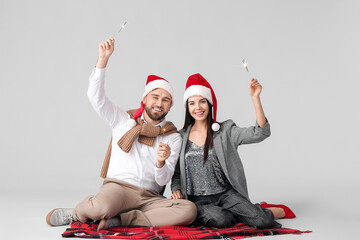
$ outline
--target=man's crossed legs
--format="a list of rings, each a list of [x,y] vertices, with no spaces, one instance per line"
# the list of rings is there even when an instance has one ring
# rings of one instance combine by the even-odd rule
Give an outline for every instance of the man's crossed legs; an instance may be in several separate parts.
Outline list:
[[[190,201],[182,199],[167,199],[160,195],[143,188],[135,186],[126,182],[114,179],[105,179],[104,184],[102,185],[98,194],[94,196],[89,196],[76,206],[75,209],[55,209],[48,214],[47,219],[47,223],[52,226],[63,225],[69,224],[69,219],[63,216],[67,213],[70,218],[70,211],[73,219],[71,220],[85,222],[88,220],[93,220],[110,219],[118,215],[122,225],[157,226],[186,225],[190,224],[195,220],[197,211],[196,206]]]

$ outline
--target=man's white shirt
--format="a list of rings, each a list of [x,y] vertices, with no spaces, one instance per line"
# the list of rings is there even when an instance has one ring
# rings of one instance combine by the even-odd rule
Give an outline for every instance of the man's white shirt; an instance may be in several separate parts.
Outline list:
[[[90,102],[94,109],[100,116],[112,129],[113,140],[112,141],[112,149],[109,167],[107,174],[107,178],[113,178],[124,181],[137,186],[159,193],[161,190],[171,179],[175,169],[181,147],[181,136],[177,133],[157,137],[153,146],[148,146],[138,142],[138,136],[135,140],[129,153],[124,152],[117,144],[119,140],[130,128],[126,122],[130,119],[130,115],[115,105],[106,97],[104,88],[105,76],[105,68],[101,69],[94,68],[90,76],[89,81],[88,95]],[[161,168],[156,168],[157,154],[157,150],[159,142],[167,143],[171,149],[171,156],[165,161],[165,165]],[[164,127],[166,123],[165,119],[156,126]]]

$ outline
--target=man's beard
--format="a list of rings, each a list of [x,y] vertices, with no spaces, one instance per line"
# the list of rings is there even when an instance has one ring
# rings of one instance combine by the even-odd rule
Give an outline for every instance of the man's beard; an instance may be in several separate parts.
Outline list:
[[[150,119],[154,121],[158,121],[164,119],[168,112],[164,112],[162,115],[158,116],[153,115],[151,112],[151,108],[150,108],[146,106],[145,105],[145,110]],[[161,109],[160,107],[159,109]]]

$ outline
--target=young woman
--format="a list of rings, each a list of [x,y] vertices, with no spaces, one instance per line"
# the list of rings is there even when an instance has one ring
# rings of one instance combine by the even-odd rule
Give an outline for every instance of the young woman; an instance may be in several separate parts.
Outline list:
[[[283,218],[291,218],[295,217],[292,211],[284,205],[273,205],[265,203],[253,204],[249,200],[245,175],[241,161],[237,151],[239,145],[259,142],[270,136],[270,126],[265,116],[260,99],[262,87],[256,79],[251,79],[249,89],[256,113],[256,126],[245,128],[237,127],[231,119],[219,124],[216,121],[217,101],[213,90],[208,82],[199,74],[194,74],[188,79],[184,96],[184,102],[186,109],[184,128],[179,132],[183,138],[182,148],[171,186],[172,192],[171,199],[185,198],[194,202],[199,210],[195,224],[211,227],[230,227],[239,222],[260,228],[281,227],[274,219]]]

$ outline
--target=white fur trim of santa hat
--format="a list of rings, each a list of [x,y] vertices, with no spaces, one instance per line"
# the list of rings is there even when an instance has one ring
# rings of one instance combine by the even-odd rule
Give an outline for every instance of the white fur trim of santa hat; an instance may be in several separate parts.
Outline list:
[[[145,88],[145,92],[143,93],[142,98],[143,98],[149,93],[153,90],[159,88],[166,90],[171,96],[172,98],[172,105],[174,102],[174,92],[172,87],[168,81],[161,79],[157,79],[159,80],[154,80],[148,83]]]
[[[211,93],[211,90],[207,87],[200,85],[194,85],[190,86],[185,90],[183,102],[185,107],[188,98],[194,96],[200,96],[205,97],[212,105],[213,103],[212,97]]]

